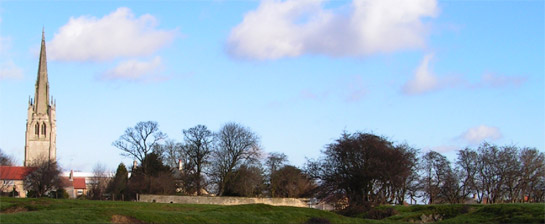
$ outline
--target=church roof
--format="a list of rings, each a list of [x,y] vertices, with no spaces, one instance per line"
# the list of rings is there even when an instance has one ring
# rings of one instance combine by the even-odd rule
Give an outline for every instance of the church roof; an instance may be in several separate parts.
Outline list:
[[[49,86],[48,81],[47,64],[46,53],[45,38],[44,31],[42,31],[42,37],[40,53],[39,61],[37,78],[36,83],[36,89],[35,98],[36,112],[42,114],[46,114],[49,106]]]
[[[28,167],[10,166],[0,166],[0,179],[3,180],[22,180],[30,173],[36,169],[37,168],[32,167]]]

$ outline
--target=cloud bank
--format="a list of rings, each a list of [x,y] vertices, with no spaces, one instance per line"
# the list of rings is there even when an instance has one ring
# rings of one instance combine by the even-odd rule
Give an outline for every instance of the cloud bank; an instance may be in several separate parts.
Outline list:
[[[503,76],[490,73],[486,73],[482,75],[479,81],[471,83],[470,81],[460,76],[439,76],[434,73],[430,64],[433,62],[433,54],[426,54],[423,58],[418,66],[415,70],[414,75],[401,88],[402,93],[408,95],[419,95],[443,89],[453,88],[457,87],[470,89],[483,88],[495,88],[518,87],[527,81],[527,78],[522,76]]]
[[[288,0],[284,1],[272,0],[263,0],[257,9],[247,13],[242,22],[232,29],[227,41],[227,51],[233,56],[242,58],[264,60],[299,56],[305,54],[319,54],[331,56],[360,56],[378,53],[384,53],[408,49],[425,47],[425,39],[428,33],[428,27],[423,20],[429,17],[435,17],[438,13],[437,0],[416,0],[412,1],[390,0],[354,0],[350,6],[347,13],[341,9],[337,10],[324,9],[322,0]]]
[[[420,64],[417,68],[415,72],[414,77],[406,83],[403,87],[403,93],[410,95],[420,94],[432,91],[438,88],[439,86],[438,78],[433,73],[429,67],[430,60],[433,58],[433,54],[427,54],[422,60]]]
[[[106,72],[103,77],[106,79],[122,79],[135,81],[140,80],[145,80],[150,79],[154,77],[157,78],[157,74],[162,68],[162,62],[160,57],[156,56],[155,58],[149,61],[130,60],[124,61],[120,63],[114,68]]]
[[[486,140],[496,140],[502,138],[502,135],[499,129],[500,128],[483,125],[479,125],[481,126],[474,127],[469,129],[463,133],[461,134],[459,138],[465,140],[467,143],[475,145],[479,144],[482,142]]]
[[[0,62],[0,80],[11,79],[21,79],[23,76],[23,70],[16,65],[12,60],[8,60],[6,61]]]
[[[175,30],[162,30],[156,29],[157,21],[152,15],[146,14],[136,18],[129,8],[122,7],[100,19],[90,16],[81,16],[77,18],[71,18],[66,25],[62,26],[48,45],[48,55],[52,60],[73,61],[86,61],[90,60],[99,61],[109,60],[121,57],[142,56],[151,54],[172,41],[176,32]]]

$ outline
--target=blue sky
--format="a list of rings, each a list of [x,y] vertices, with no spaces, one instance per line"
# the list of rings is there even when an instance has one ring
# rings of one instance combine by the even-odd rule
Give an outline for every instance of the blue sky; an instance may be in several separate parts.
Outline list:
[[[302,0],[298,1],[201,1],[71,2],[1,1],[0,7],[0,148],[21,164],[24,156],[24,137],[28,97],[34,94],[41,30],[45,26],[50,93],[57,101],[57,156],[63,168],[90,171],[96,163],[102,163],[112,170],[121,162],[130,163],[131,159],[120,156],[120,151],[111,145],[125,130],[140,121],[156,120],[169,138],[182,141],[181,131],[202,123],[215,132],[226,122],[238,122],[250,128],[260,136],[264,152],[285,152],[292,164],[302,165],[306,158],[317,158],[324,146],[339,137],[342,132],[365,131],[385,136],[397,143],[406,143],[423,151],[436,150],[454,160],[457,150],[487,141],[500,145],[512,144],[545,150],[545,60],[544,5],[543,1],[333,1]]]

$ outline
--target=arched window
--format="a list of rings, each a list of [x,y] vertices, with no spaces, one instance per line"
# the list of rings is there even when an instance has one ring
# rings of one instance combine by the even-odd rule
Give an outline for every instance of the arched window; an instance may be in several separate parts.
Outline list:
[[[39,135],[39,125],[37,122],[35,125],[35,135]]]
[[[47,124],[43,123],[42,128],[42,135],[46,136],[44,135],[46,135],[46,125]]]

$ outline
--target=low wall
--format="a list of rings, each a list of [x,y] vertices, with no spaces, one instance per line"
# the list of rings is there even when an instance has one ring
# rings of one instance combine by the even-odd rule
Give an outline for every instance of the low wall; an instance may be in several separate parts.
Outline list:
[[[259,198],[237,197],[218,197],[196,196],[186,196],[164,195],[147,195],[143,194],[139,196],[139,201],[142,202],[172,203],[187,204],[206,204],[229,205],[254,204],[261,203],[276,206],[281,206],[304,207],[309,207],[308,203],[309,199],[297,198]]]

